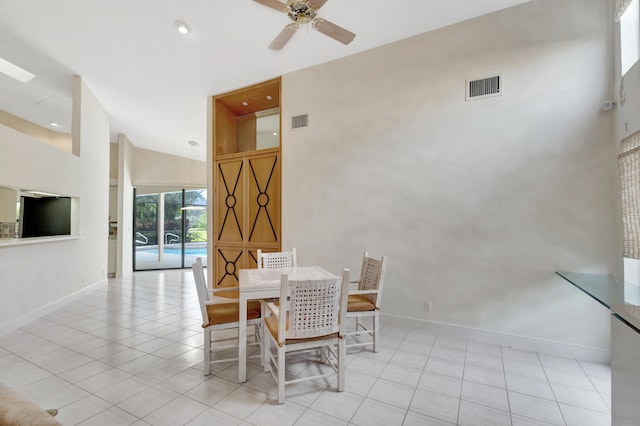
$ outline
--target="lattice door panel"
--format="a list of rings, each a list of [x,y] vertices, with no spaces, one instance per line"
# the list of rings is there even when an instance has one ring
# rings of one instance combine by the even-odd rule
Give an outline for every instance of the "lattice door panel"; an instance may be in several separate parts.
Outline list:
[[[242,248],[221,248],[219,247],[215,249],[214,257],[215,267],[214,269],[215,273],[215,287],[234,287],[238,285],[238,277],[240,269],[247,268],[246,264],[247,260],[246,251]]]
[[[248,217],[249,221],[247,231],[247,242],[251,244],[278,244],[280,233],[280,176],[279,157],[277,153],[247,158],[248,190]]]
[[[245,198],[244,173],[245,165],[243,159],[235,159],[233,160],[217,162],[216,167],[217,178],[216,181],[216,198],[214,218],[216,240],[221,242],[230,243],[242,243],[246,237],[244,232],[245,222]]]

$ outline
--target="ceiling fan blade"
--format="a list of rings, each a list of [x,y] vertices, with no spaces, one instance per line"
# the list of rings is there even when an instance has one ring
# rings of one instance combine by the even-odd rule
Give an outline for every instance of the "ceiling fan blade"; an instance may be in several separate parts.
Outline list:
[[[278,35],[272,42],[269,46],[269,49],[275,50],[279,50],[283,48],[296,32],[299,27],[299,25],[295,23],[291,23],[286,26]]]
[[[311,6],[316,9],[316,10],[321,8],[327,1],[328,0],[309,0],[308,3]]]
[[[282,12],[286,12],[287,10],[287,4],[281,2],[277,0],[253,0],[263,5],[279,11]]]
[[[325,20],[321,18],[317,18],[312,21],[313,28],[322,33],[346,45],[350,43],[355,38],[355,34],[333,23]]]

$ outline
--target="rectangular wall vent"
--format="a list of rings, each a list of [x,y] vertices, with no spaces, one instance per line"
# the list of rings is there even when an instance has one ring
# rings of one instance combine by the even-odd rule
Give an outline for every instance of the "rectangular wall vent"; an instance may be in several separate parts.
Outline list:
[[[297,129],[301,128],[308,127],[308,114],[302,114],[304,115],[292,116],[291,119],[291,129]]]
[[[471,100],[502,95],[501,76],[499,75],[489,77],[471,80],[467,80],[466,95],[466,101]]]

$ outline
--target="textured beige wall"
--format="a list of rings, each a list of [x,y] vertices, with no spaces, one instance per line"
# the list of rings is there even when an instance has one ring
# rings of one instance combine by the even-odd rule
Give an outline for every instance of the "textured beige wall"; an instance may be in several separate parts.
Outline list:
[[[293,115],[308,113],[310,125],[306,130],[283,129],[283,247],[297,246],[300,264],[318,264],[336,271],[347,265],[357,278],[362,251],[390,257],[382,305],[383,313],[581,346],[607,348],[609,344],[609,311],[553,274],[558,270],[620,274],[621,268],[617,208],[612,197],[615,162],[612,144],[612,114],[600,110],[603,101],[612,97],[612,23],[608,4],[599,0],[538,0],[288,75],[283,76],[283,123]],[[502,73],[504,95],[465,103],[465,79]],[[423,312],[424,301],[432,301],[432,312]]]
[[[49,144],[65,152],[71,153],[72,147],[72,143],[71,134],[59,132],[44,128],[21,118],[8,113],[4,111],[0,111],[0,123],[37,139],[42,142]]]
[[[0,188],[0,222],[16,222],[16,213],[17,191],[12,189]]]

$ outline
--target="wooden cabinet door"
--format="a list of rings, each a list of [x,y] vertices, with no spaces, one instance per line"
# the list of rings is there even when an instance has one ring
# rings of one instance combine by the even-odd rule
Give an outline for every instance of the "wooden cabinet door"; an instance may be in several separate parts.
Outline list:
[[[234,155],[230,158],[215,161],[214,190],[214,233],[213,274],[215,287],[229,287],[238,285],[238,273],[239,269],[256,267],[256,252],[258,248],[268,251],[278,251],[280,247],[281,217],[281,201],[280,158],[279,149],[269,149],[245,155]]]

